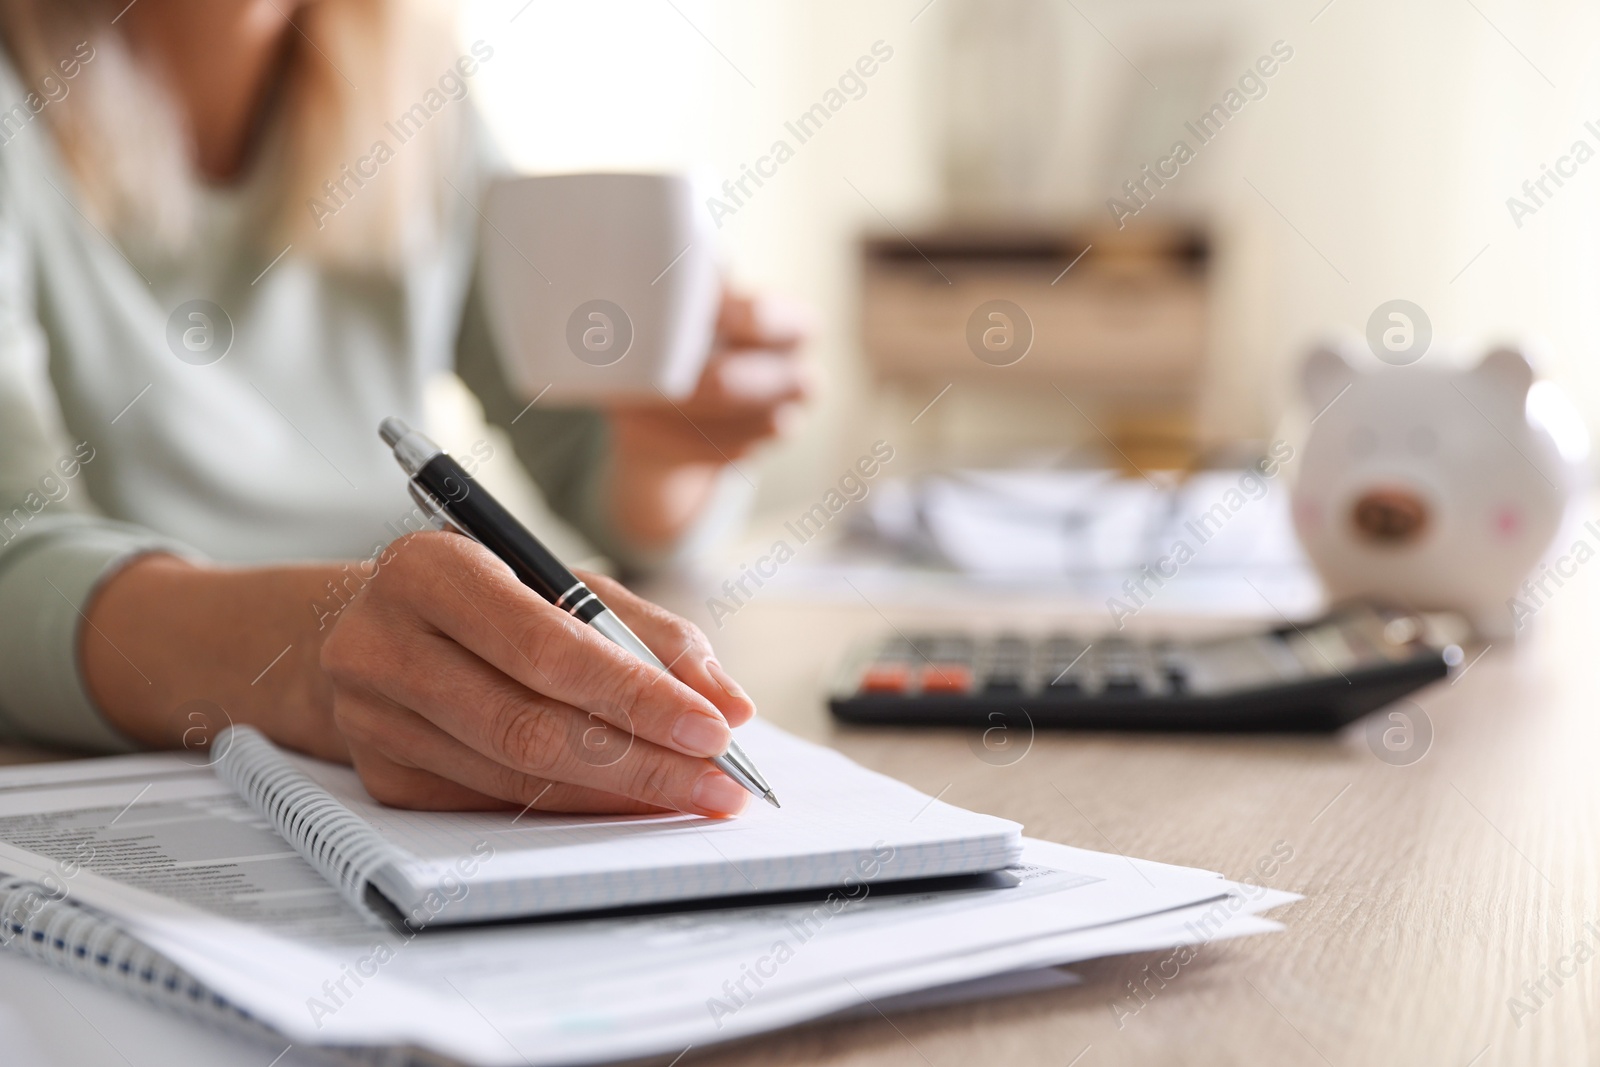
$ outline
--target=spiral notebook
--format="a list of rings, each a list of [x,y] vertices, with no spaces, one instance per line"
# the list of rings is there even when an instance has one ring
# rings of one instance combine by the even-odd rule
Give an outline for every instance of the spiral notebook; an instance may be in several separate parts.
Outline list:
[[[50,885],[28,878],[0,876],[0,951],[11,951],[99,985],[259,1044],[264,1049],[283,1048],[280,1033],[126,930],[117,919],[68,899],[57,899]],[[330,1047],[320,1051],[320,1058],[330,1064],[352,1067],[412,1067],[444,1061],[421,1058],[408,1049],[376,1047]]]
[[[235,727],[218,738],[215,771],[355,905],[411,927],[541,916],[718,898],[754,896],[890,881],[952,877],[1000,871],[1016,863],[1022,848],[1020,824],[956,808],[762,722],[740,730],[740,742],[786,801],[781,811],[753,803],[741,817],[716,820],[674,813],[644,816],[574,816],[543,813],[424,813],[387,808],[368,797],[352,769],[285,752],[250,727]]]

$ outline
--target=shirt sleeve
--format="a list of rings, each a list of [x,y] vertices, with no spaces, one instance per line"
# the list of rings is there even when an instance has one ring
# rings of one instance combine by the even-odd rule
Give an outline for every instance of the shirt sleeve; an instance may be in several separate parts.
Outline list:
[[[36,314],[30,248],[10,187],[0,175],[0,737],[70,748],[119,751],[134,747],[101,717],[81,682],[77,651],[86,606],[103,579],[133,557],[150,551],[189,551],[150,531],[97,516],[79,476],[102,443],[76,439],[66,431],[49,374],[48,345]]]
[[[83,686],[78,659],[79,636],[86,623],[84,611],[100,584],[129,560],[150,552],[167,551],[186,554],[188,550],[136,526],[79,516],[53,516],[40,514],[27,523],[27,530],[0,547],[0,738],[19,739],[60,747],[101,751],[129,751],[135,747],[104,720]],[[7,516],[8,527],[18,514],[14,508]]]

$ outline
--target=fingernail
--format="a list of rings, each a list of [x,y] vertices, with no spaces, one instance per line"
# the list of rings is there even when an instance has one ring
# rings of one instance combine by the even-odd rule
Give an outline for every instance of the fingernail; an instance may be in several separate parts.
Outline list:
[[[707,671],[722,689],[730,696],[753,706],[753,703],[741,687],[726,673],[717,660],[709,658],[706,662]]]
[[[718,755],[726,750],[731,739],[731,733],[725,722],[719,717],[714,717],[696,712],[680,715],[673,728],[672,736],[675,743],[689,753],[708,757]]]
[[[750,797],[749,793],[722,772],[713,770],[703,775],[694,787],[691,798],[694,805],[702,811],[721,814],[736,814],[743,810]]]
[[[752,312],[753,318],[763,332],[789,338],[799,338],[811,333],[812,317],[804,306],[795,302],[768,296],[753,301]]]

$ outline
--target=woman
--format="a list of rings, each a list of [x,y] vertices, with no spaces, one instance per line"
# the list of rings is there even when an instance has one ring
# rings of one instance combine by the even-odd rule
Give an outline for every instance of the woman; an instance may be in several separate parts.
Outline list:
[[[453,367],[505,430],[552,506],[624,565],[662,560],[684,541],[717,492],[724,466],[767,437],[805,390],[793,352],[799,337],[747,300],[725,300],[716,351],[694,396],[677,410],[554,411],[525,406],[506,389],[470,283],[486,145],[454,91],[371,181],[327,211],[326,183],[371,146],[384,122],[439,86],[460,87],[494,54],[492,41],[459,51],[440,13],[394,0],[0,0],[0,135],[0,724],[12,737],[107,750],[198,741],[196,700],[299,750],[352,763],[377,799],[415,807],[736,813],[745,794],[706,761],[755,710],[692,626],[600,577],[585,577],[672,668],[661,677],[537,598],[476,543],[429,531],[383,546],[409,508],[397,469],[373,430],[388,413],[419,421],[423,382]],[[624,758],[594,756],[597,723],[631,733]],[[194,329],[230,333],[224,359],[190,343]]]

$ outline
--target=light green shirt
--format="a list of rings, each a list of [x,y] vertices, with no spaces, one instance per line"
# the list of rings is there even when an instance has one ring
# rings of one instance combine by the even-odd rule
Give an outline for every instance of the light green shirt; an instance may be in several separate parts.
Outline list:
[[[505,429],[550,507],[615,559],[628,553],[608,535],[595,490],[606,454],[606,423],[593,412],[525,408],[506,386],[471,286],[475,257],[477,165],[460,168],[441,245],[393,278],[339,272],[264,242],[267,191],[259,176],[234,189],[205,192],[192,255],[162,257],[118,247],[73,205],[74,186],[42,116],[0,148],[0,735],[71,747],[118,748],[127,744],[96,712],[79,677],[76,651],[85,603],[103,578],[135,555],[160,549],[236,563],[367,557],[397,535],[412,506],[400,471],[374,431],[386,414],[421,424],[424,385],[433,375],[454,369],[482,401],[488,421]],[[16,100],[23,93],[11,71],[0,63],[0,94]],[[184,306],[205,300],[225,311],[221,319],[208,309]],[[230,328],[227,354],[210,362]]]

